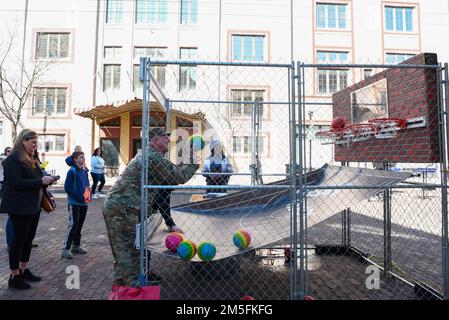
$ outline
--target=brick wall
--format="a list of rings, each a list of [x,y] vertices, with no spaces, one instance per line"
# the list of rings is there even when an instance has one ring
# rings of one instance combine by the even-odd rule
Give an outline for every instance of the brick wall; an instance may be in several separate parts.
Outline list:
[[[383,79],[387,78],[387,99],[390,118],[397,118],[408,119],[425,116],[428,120],[428,127],[402,130],[394,139],[377,139],[373,138],[367,141],[350,143],[350,145],[335,145],[335,161],[364,162],[395,162],[416,163],[439,162],[438,109],[436,70],[419,68],[397,68],[388,69],[354,85],[336,93],[332,96],[333,106],[333,117],[343,117],[347,125],[351,123],[351,93]],[[437,54],[423,53],[403,62],[403,64],[424,65],[432,65],[437,64]]]

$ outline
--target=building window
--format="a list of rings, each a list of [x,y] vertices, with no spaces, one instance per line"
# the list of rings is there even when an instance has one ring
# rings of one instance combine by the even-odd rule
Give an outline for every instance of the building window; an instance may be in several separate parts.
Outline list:
[[[39,134],[38,139],[38,146],[37,148],[39,152],[64,152],[65,150],[65,135],[63,134],[50,134],[42,135],[44,134]]]
[[[54,116],[62,115],[66,114],[67,96],[67,88],[33,88],[33,94],[32,115],[37,116],[41,115]]]
[[[232,59],[235,61],[241,61],[260,62],[264,60],[264,42],[265,36],[245,35],[232,35]]]
[[[197,0],[181,0],[181,24],[195,24],[197,23],[198,7]]]
[[[373,72],[373,69],[364,69],[363,72],[363,78],[364,80],[372,76]]]
[[[179,76],[180,86],[179,84],[180,90],[196,89],[197,80],[197,71],[195,66],[180,66],[180,78]],[[197,55],[197,48],[180,48],[180,59],[186,61],[195,60]]]
[[[415,54],[411,54],[393,53],[387,53],[386,56],[386,63],[389,64],[398,64],[415,56],[413,55]]]
[[[252,115],[254,102],[257,101],[264,102],[264,96],[265,90],[259,90],[237,89],[232,89],[231,92],[231,97],[232,101],[240,101],[244,102],[248,101],[248,103],[240,104],[233,103],[230,108],[232,117],[251,117]],[[259,109],[260,115],[263,116],[264,109],[262,104],[260,105],[261,109]]]
[[[124,4],[124,0],[107,0],[106,17],[106,23],[121,23],[123,19]]]
[[[413,8],[408,7],[399,7],[385,6],[385,19],[386,23],[385,27],[387,31],[408,32],[413,32]]]
[[[324,67],[318,69],[318,90],[319,94],[332,94],[345,88],[348,86],[348,69],[332,68],[328,68]],[[328,63],[332,64],[347,63],[348,61],[348,52],[318,51],[317,56],[318,63]]]
[[[103,77],[104,83],[104,91],[114,89],[119,89],[120,87],[120,83],[121,65],[117,64],[118,65],[114,65],[110,64],[111,65],[104,65],[104,73]]]
[[[144,57],[148,57],[152,59],[160,60],[166,58],[167,48],[163,47],[134,47],[134,58],[136,62],[140,61],[140,58]],[[155,66],[151,66],[151,70],[155,79],[158,83],[161,88],[165,88],[166,76],[166,65],[157,65]],[[134,90],[143,88],[143,82],[139,78],[139,71],[140,67],[139,63],[134,65],[133,76]]]
[[[233,154],[236,155],[250,155],[252,152],[252,137],[250,136],[233,136],[232,139],[232,146]],[[258,141],[259,153],[262,154],[265,152],[265,136],[258,136]]]
[[[136,23],[167,23],[167,0],[137,0],[136,15]]]
[[[346,21],[347,19],[346,15],[347,9],[347,5],[343,4],[333,4],[317,3],[316,9],[317,23],[316,27],[320,29],[346,29],[347,25]]]
[[[121,58],[122,47],[104,47],[104,59],[116,60],[120,60]]]
[[[59,59],[68,58],[69,54],[69,39],[70,33],[49,33],[37,32],[36,55],[36,59]]]

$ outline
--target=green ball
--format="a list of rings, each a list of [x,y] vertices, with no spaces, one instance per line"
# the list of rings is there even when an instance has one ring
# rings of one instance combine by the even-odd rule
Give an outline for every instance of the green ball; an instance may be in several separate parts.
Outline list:
[[[201,135],[192,135],[190,138],[190,142],[193,149],[197,151],[204,149],[206,143],[205,142],[205,138]]]
[[[204,261],[209,261],[213,259],[215,257],[216,253],[216,249],[215,245],[209,242],[203,242],[199,245],[198,250],[198,252],[197,253],[199,258]]]

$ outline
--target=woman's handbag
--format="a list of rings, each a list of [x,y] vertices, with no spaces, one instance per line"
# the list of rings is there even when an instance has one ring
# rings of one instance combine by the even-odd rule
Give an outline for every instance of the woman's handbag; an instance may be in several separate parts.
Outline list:
[[[41,207],[45,212],[49,213],[55,210],[56,206],[56,203],[53,199],[52,201],[52,196],[50,192],[45,189],[44,190]]]

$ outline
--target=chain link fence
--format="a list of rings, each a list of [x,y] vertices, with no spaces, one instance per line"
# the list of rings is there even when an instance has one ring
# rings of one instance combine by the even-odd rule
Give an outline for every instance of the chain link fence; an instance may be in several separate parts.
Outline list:
[[[140,147],[143,158],[141,218],[147,225],[138,242],[142,243],[149,236],[147,247],[141,249],[141,273],[146,274],[150,283],[156,277],[148,271],[157,272],[162,278],[161,299],[240,299],[245,296],[261,299],[302,299],[312,296],[318,299],[390,299],[447,298],[447,233],[446,130],[443,124],[445,93],[442,68],[426,61],[407,65],[261,64],[193,61],[193,57],[183,61],[142,61],[140,79],[135,76],[134,86],[143,92],[142,143]],[[178,166],[175,173],[147,159],[152,151],[150,128],[160,127],[171,133],[167,159]],[[242,229],[251,236],[250,246],[245,247],[245,233],[241,233],[243,243],[239,249],[233,242],[235,232]],[[166,238],[173,232],[182,232],[183,250],[173,248],[180,240]],[[346,126],[338,127],[332,120],[343,117]],[[370,119],[395,119],[371,124]],[[198,167],[187,166],[194,159],[198,161]],[[145,248],[152,252],[150,260]]]
[[[314,225],[305,224],[307,253],[304,285],[300,287],[306,293],[329,299],[433,299],[448,298],[447,277],[447,228],[446,133],[444,113],[446,104],[442,76],[444,70],[431,55],[425,54],[398,65],[359,65],[333,64],[299,65],[299,88],[303,120],[301,147],[303,151],[303,168],[311,172],[326,163],[336,163],[362,171],[369,167],[371,179],[377,179],[377,172],[405,173],[407,177],[389,188],[375,188],[370,196],[354,203],[341,212],[330,213],[326,219]],[[345,188],[350,194],[357,195],[365,185],[342,175],[336,185]],[[327,118],[330,126],[321,126],[319,132],[310,128],[320,126],[316,119]],[[347,195],[337,193],[330,205],[343,201]],[[328,203],[318,204],[320,210],[331,212]],[[316,208],[304,206],[305,217]],[[305,203],[312,198],[309,193],[304,198]]]
[[[151,61],[152,73],[147,92],[154,97],[160,97],[150,104],[149,127],[161,127],[171,132],[169,160],[183,170],[183,178],[171,177],[147,181],[149,200],[153,199],[151,193],[161,194],[159,185],[171,185],[171,195],[166,194],[155,201],[160,212],[171,205],[170,219],[162,221],[150,238],[148,247],[152,253],[149,266],[150,271],[157,270],[162,277],[161,299],[240,299],[246,295],[258,299],[287,299],[291,298],[290,266],[285,265],[284,247],[289,247],[291,232],[290,204],[289,200],[290,184],[286,170],[291,161],[291,147],[289,117],[292,107],[291,95],[292,77],[291,65],[222,63],[190,61]],[[182,231],[182,239],[189,240],[170,252],[166,244],[167,236],[172,237],[171,231]],[[237,247],[239,234],[235,235],[241,228],[251,236],[249,247],[244,243]],[[194,172],[187,173],[187,165],[193,159],[199,162]],[[280,241],[280,254],[276,253],[271,244]],[[150,177],[156,168],[150,164],[148,168]],[[184,244],[188,256],[179,253]],[[189,256],[193,245],[193,257]],[[163,94],[155,93],[158,88]]]

